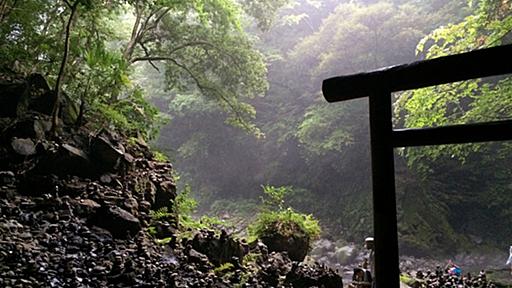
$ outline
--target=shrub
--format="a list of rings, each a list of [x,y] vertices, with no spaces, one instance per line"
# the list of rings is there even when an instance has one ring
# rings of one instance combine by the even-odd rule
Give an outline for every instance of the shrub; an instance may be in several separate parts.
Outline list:
[[[290,237],[297,233],[304,233],[311,240],[317,239],[320,236],[321,230],[319,223],[313,216],[297,212],[290,208],[279,211],[264,211],[259,213],[255,222],[248,227],[251,242],[257,239],[271,234],[277,231],[282,235]],[[298,227],[300,231],[296,231]]]
[[[266,185],[263,188],[264,196],[262,199],[263,205],[262,210],[257,216],[256,220],[248,228],[251,241],[268,237],[272,237],[277,234],[281,237],[287,237],[291,238],[302,237],[306,238],[306,242],[311,243],[311,240],[317,239],[320,236],[321,230],[319,223],[313,216],[295,211],[289,207],[284,209],[284,198],[293,188],[288,186],[284,187],[277,187]]]

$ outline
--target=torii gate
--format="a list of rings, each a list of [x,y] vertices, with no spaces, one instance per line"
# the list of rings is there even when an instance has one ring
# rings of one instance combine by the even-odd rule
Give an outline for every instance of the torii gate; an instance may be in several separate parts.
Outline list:
[[[483,77],[512,73],[512,45],[505,45],[471,52],[380,69],[370,72],[336,77],[324,80],[322,89],[325,98],[329,103],[365,97],[369,97],[372,170],[374,232],[375,244],[375,276],[377,288],[399,288],[399,262],[394,165],[394,148],[401,147],[469,143],[478,142],[512,140],[512,120],[416,129],[392,129],[392,105],[391,96],[392,92],[414,89]]]

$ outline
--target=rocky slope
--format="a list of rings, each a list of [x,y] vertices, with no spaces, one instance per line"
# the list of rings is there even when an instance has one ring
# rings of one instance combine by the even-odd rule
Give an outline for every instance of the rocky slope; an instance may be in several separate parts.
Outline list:
[[[79,109],[67,96],[61,103],[61,129],[56,137],[49,137],[52,93],[43,77],[37,74],[26,78],[1,75],[0,80],[0,287],[272,287],[342,287],[342,279],[335,271],[316,264],[308,265],[290,260],[285,253],[270,253],[260,242],[250,246],[226,234],[212,231],[195,231],[193,239],[184,238],[179,242],[179,224],[174,214],[164,220],[152,216],[151,211],[166,207],[172,213],[176,191],[171,164],[156,161],[148,146],[141,139],[129,138],[106,129],[95,131],[76,125],[80,117]],[[155,243],[158,238],[170,239],[163,244]]]

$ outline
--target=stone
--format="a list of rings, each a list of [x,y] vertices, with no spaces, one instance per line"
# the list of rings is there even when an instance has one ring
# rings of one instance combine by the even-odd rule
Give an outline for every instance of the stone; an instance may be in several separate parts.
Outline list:
[[[141,225],[139,220],[133,215],[129,212],[119,207],[115,206],[108,206],[104,207],[99,208],[90,223],[110,231],[115,238],[126,239],[126,238],[135,236],[141,229]]]
[[[43,76],[39,74],[33,74],[28,77],[27,82],[29,89],[22,99],[21,98],[20,104],[18,107],[18,115],[24,114],[26,110],[34,111],[42,113],[42,114],[51,115],[56,96],[54,92],[51,90]]]
[[[112,171],[116,170],[119,166],[121,158],[125,156],[122,148],[114,146],[105,136],[98,135],[92,139],[91,148],[91,154],[93,158],[97,161],[101,169],[108,171]]]
[[[307,234],[294,222],[285,223],[289,226],[282,230],[282,223],[275,223],[268,228],[266,233],[261,237],[261,241],[267,246],[270,252],[287,252],[290,259],[294,261],[303,261],[309,250],[309,246],[310,240]],[[293,233],[284,233],[281,231],[293,231]]]
[[[37,140],[44,139],[46,130],[47,132],[46,126],[43,120],[34,118],[33,116],[29,118],[25,119],[17,122],[8,128],[6,130],[4,133],[5,137],[12,138],[14,137],[19,138],[29,138]]]
[[[101,175],[99,180],[104,184],[110,184],[112,181],[112,177],[108,174],[105,174]]]
[[[157,187],[155,195],[155,200],[152,206],[152,210],[157,210],[161,208],[168,207],[170,210],[172,207],[172,202],[176,197],[177,196],[176,192],[176,188],[175,184],[171,181],[165,181],[158,184]]]
[[[343,280],[342,276],[338,275],[334,270],[326,268],[320,267],[317,263],[313,267],[304,265],[302,263],[294,264],[290,272],[286,276],[285,282],[289,284],[293,287],[300,288],[315,287],[334,288],[343,287]]]
[[[34,142],[30,139],[20,138],[13,138],[11,142],[11,146],[15,153],[22,156],[28,156],[35,155],[36,153],[36,146]]]
[[[13,184],[15,181],[16,180],[15,175],[12,171],[0,171],[0,185]]]
[[[16,111],[21,97],[25,92],[28,88],[26,83],[8,83],[6,84],[0,84],[0,117],[5,117],[14,118],[17,116]]]
[[[127,197],[123,203],[124,208],[129,212],[135,216],[138,216],[139,205],[136,199],[132,197]]]
[[[227,262],[231,262],[233,258],[236,258],[239,263],[242,263],[243,258],[245,255],[245,250],[241,242],[234,239],[223,230],[220,236],[216,236],[210,231],[205,231],[203,230],[195,235],[192,241],[192,248],[208,256],[209,261],[216,266],[219,266]]]
[[[91,162],[88,154],[82,150],[69,144],[64,144],[59,146],[57,151],[53,153],[49,153],[41,158],[36,169],[40,173],[51,173],[62,176],[65,175],[73,175],[85,177],[89,177],[97,174]]]
[[[62,93],[63,96],[61,100],[60,107],[60,114],[59,116],[66,125],[74,125],[77,123],[80,111],[80,106],[77,102],[72,99],[65,93]]]
[[[0,83],[0,117],[6,117],[13,118],[25,114],[27,110],[32,110],[50,115],[53,107],[53,102],[54,98],[46,81],[42,75],[38,74],[33,74],[21,81],[6,83]]]

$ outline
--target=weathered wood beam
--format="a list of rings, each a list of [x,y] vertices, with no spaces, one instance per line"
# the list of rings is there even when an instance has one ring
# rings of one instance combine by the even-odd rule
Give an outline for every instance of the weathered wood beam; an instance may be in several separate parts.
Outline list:
[[[455,144],[495,141],[499,141],[512,140],[512,120],[458,125],[439,127],[411,129],[395,129],[392,134],[393,144],[394,147],[425,146],[430,145]]]
[[[373,199],[374,240],[375,248],[375,271],[373,271],[377,288],[397,288],[400,286],[399,281],[399,257],[397,227],[396,197],[395,186],[394,163],[394,155],[392,139],[392,120],[391,93],[385,90],[371,95],[369,99],[370,121],[371,147],[372,171]]]
[[[512,73],[512,65],[510,61],[510,55],[512,55],[512,45],[507,45],[478,50],[460,54],[438,58],[385,68],[370,72],[336,77],[324,80],[322,88],[325,99],[329,102],[341,101],[365,97],[382,90],[393,92],[414,89],[436,85],[483,77]]]

